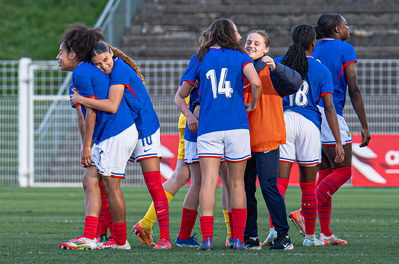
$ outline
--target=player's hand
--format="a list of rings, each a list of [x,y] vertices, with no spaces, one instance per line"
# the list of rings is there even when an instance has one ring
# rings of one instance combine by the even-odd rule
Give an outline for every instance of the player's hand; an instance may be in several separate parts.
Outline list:
[[[335,163],[342,163],[340,162],[344,161],[345,154],[344,151],[342,144],[336,144],[335,147],[336,156],[334,160]]]
[[[274,60],[269,56],[264,56],[262,59],[262,61],[266,63],[273,71],[276,67]]]
[[[72,89],[73,93],[73,94],[70,95],[70,100],[72,104],[73,105],[80,104],[80,100],[81,96],[79,93],[79,91],[75,88]]]
[[[81,150],[81,155],[80,164],[82,167],[86,167],[90,166],[93,160],[92,161],[91,148],[88,146],[86,146],[82,145]]]
[[[252,103],[248,103],[246,104],[245,105],[246,111],[247,113],[252,111],[256,109],[257,108],[253,106]]]
[[[198,126],[199,122],[197,118],[192,114],[191,114],[187,116],[187,124],[191,132],[192,131],[193,133],[197,133],[198,131]]]
[[[363,147],[364,147],[368,145],[371,138],[368,128],[363,128],[361,131],[361,133],[362,143],[358,146]]]

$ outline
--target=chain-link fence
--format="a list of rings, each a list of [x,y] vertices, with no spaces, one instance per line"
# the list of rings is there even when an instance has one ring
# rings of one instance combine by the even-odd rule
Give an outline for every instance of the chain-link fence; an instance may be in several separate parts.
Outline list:
[[[60,71],[58,65],[55,61],[34,61],[30,66],[30,74],[28,79],[23,79],[18,74],[19,61],[0,61],[0,186],[18,186],[19,167],[21,162],[19,147],[23,144],[33,144],[34,151],[25,155],[26,159],[33,164],[35,181],[52,185],[80,184],[83,171],[79,166],[80,136],[77,128],[76,115],[69,103],[66,86],[69,82],[67,73]],[[357,67],[359,85],[362,91],[371,133],[399,133],[399,60],[359,60]],[[187,66],[188,61],[182,60],[149,60],[147,61],[136,61],[140,67],[146,80],[148,89],[161,123],[161,133],[177,133],[177,123],[179,112],[173,101],[181,76]],[[18,106],[22,102],[19,98],[21,92],[18,88],[22,82],[32,85],[32,96],[28,109],[33,109],[27,114],[32,115],[33,123],[31,129],[20,120]],[[129,164],[127,172],[130,176],[124,181],[124,185],[132,186],[143,185],[141,170],[137,164]],[[344,114],[349,126],[353,133],[360,133],[360,124],[348,98]],[[28,134],[32,134],[33,143],[28,141],[21,143],[18,134],[27,129]]]

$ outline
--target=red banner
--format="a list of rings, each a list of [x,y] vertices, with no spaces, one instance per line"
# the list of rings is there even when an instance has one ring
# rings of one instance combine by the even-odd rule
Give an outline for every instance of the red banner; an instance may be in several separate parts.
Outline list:
[[[352,148],[353,156],[352,161],[353,169],[352,186],[357,187],[399,187],[399,134],[375,134],[371,135],[371,139],[369,145],[360,149],[359,145],[361,141],[360,133],[353,136],[353,143]]]
[[[359,147],[361,140],[360,134],[354,134],[352,147],[353,155],[352,161],[353,169],[352,186],[357,187],[399,187],[399,134],[373,134],[369,146],[362,148]],[[179,136],[178,134],[162,134],[161,137],[163,158],[161,160],[161,172],[165,182],[171,176],[176,165]],[[290,186],[299,186],[299,172],[296,162],[291,169],[290,182]]]

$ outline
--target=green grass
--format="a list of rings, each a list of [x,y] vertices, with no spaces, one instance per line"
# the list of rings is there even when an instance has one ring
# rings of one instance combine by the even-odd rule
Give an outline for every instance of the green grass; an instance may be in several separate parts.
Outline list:
[[[324,263],[399,263],[399,214],[398,209],[399,189],[358,189],[344,188],[335,195],[333,202],[333,210],[332,227],[334,232],[349,242],[348,246],[328,246],[316,248],[306,248],[302,246],[302,238],[295,227],[291,224],[290,235],[295,248],[291,251],[271,251],[266,247],[259,251],[243,251],[237,252],[224,247],[226,231],[220,203],[220,190],[218,190],[218,200],[215,218],[214,250],[210,252],[200,252],[193,249],[182,249],[173,247],[171,251],[154,251],[149,247],[142,246],[138,238],[132,235],[130,231],[132,226],[143,217],[150,203],[150,197],[146,188],[123,188],[127,205],[128,237],[133,249],[129,251],[102,250],[92,251],[59,250],[58,244],[81,234],[84,215],[82,188],[28,188],[0,187],[0,263],[171,263]],[[182,204],[187,188],[183,188],[172,201],[170,209],[171,239],[173,242],[178,233]],[[269,228],[266,208],[259,189],[257,195],[259,203],[259,237],[261,241],[265,240]],[[288,188],[286,197],[287,211],[296,210],[300,204],[300,188]],[[160,232],[155,223],[153,231],[155,240]],[[198,222],[193,229],[201,239]]]
[[[0,60],[17,60],[23,57],[28,57],[34,60],[55,60],[62,35],[70,23],[85,23],[89,28],[93,27],[105,6],[108,1],[103,0],[13,0],[1,1],[0,16]]]

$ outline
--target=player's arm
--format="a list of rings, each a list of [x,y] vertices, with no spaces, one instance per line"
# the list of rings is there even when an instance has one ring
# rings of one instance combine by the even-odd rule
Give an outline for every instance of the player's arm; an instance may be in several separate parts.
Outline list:
[[[192,132],[197,133],[198,125],[198,120],[189,109],[185,101],[180,95],[181,87],[180,85],[175,95],[175,97],[174,101],[179,110],[187,117],[187,124]]]
[[[115,85],[111,85],[109,90],[108,99],[97,100],[93,98],[88,98],[80,95],[77,89],[74,88],[72,91],[74,92],[70,97],[72,104],[81,104],[86,107],[102,111],[112,113],[116,113],[118,109],[123,96],[124,90],[124,85],[120,84]]]
[[[190,93],[194,85],[195,84],[188,83],[190,82],[183,81],[183,82],[180,88],[179,96],[183,99],[187,97]]]
[[[252,89],[252,102],[250,105],[246,105],[247,112],[249,112],[255,109],[256,109],[256,107],[262,91],[261,82],[257,73],[254,67],[253,63],[250,63],[246,64],[243,70],[244,76],[247,78],[251,85]]]
[[[339,128],[337,115],[333,103],[332,97],[332,93],[327,93],[322,97],[324,106],[325,114],[329,125],[335,139],[336,143],[335,147],[336,155],[334,162],[339,163],[343,161],[344,159],[344,150],[343,150],[341,138]]]
[[[345,73],[348,85],[348,90],[351,101],[354,109],[358,117],[362,127],[361,135],[362,137],[362,141],[360,147],[368,146],[371,136],[368,127],[368,123],[366,117],[363,100],[362,95],[357,82],[357,77],[355,67],[355,62],[352,62],[345,67]]]
[[[96,110],[90,108],[86,108],[87,112],[86,113],[86,118],[84,134],[81,151],[81,157],[80,164],[85,167],[90,166],[92,159],[91,150],[93,134],[96,121],[96,117],[97,113]]]
[[[75,109],[76,109],[77,117],[78,126],[81,137],[82,142],[83,144],[84,134],[85,126],[85,122],[83,114],[81,108],[81,106],[76,106]]]
[[[302,78],[300,74],[294,70],[280,63],[275,62],[275,68],[271,72],[272,74],[270,75],[272,83],[275,90],[281,97],[292,94],[296,92],[300,89],[302,82]]]

